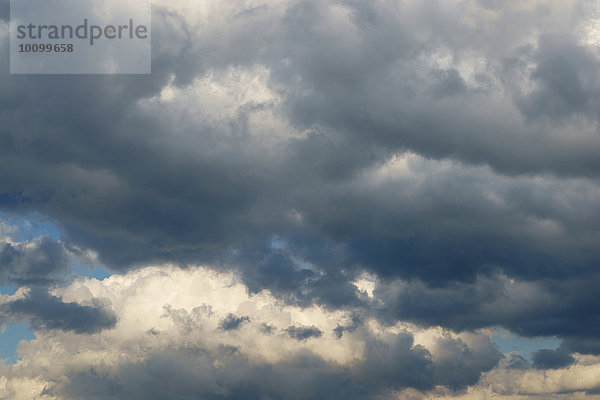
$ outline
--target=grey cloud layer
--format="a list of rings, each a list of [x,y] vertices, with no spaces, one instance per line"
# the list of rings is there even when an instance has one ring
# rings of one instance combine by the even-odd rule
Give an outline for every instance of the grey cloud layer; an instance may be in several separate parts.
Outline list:
[[[266,397],[280,399],[312,399],[325,397],[355,399],[379,398],[390,394],[392,390],[409,386],[421,389],[430,389],[436,384],[446,384],[452,382],[460,387],[477,382],[482,369],[489,370],[497,363],[497,353],[488,358],[474,359],[458,366],[453,361],[463,362],[458,352],[446,361],[454,367],[450,372],[447,365],[433,363],[425,350],[409,350],[412,343],[411,337],[404,337],[393,347],[375,343],[366,365],[350,370],[335,367],[308,353],[275,365],[254,365],[235,349],[225,348],[212,352],[184,349],[155,354],[142,363],[122,366],[118,371],[109,373],[92,370],[79,372],[70,376],[66,386],[48,393],[61,393],[71,398],[112,399],[142,398],[159,399],[171,396],[175,393],[182,399],[204,398],[211,399],[262,399]],[[162,377],[154,384],[148,384],[152,376]],[[215,363],[219,363],[220,367],[214,368]]]
[[[211,6],[205,19],[197,20],[169,5],[156,5],[153,21],[153,75],[146,77],[88,77],[8,76],[5,63],[0,80],[0,208],[13,213],[41,212],[59,221],[67,239],[78,246],[95,250],[106,265],[118,271],[153,262],[204,263],[239,270],[252,293],[266,288],[284,300],[303,305],[317,302],[332,308],[357,307],[388,322],[406,319],[430,326],[441,325],[458,331],[500,325],[525,336],[554,335],[564,338],[566,350],[598,354],[599,310],[592,297],[599,280],[600,244],[600,136],[598,132],[599,59],[593,45],[582,43],[580,31],[590,14],[583,2],[524,2],[522,7],[470,0],[451,7],[444,3],[379,1],[294,1],[247,8],[236,2]],[[264,85],[249,92],[270,91],[274,98],[255,97],[210,115],[209,106],[217,95],[202,87],[202,78],[218,86],[239,78],[241,87],[266,75]],[[384,279],[375,292],[383,310],[351,284],[365,269]],[[552,366],[563,355],[540,353],[538,365]],[[175,93],[175,102],[160,100],[165,87]],[[279,122],[269,127],[264,113]],[[0,52],[7,54],[7,40],[1,41]]]

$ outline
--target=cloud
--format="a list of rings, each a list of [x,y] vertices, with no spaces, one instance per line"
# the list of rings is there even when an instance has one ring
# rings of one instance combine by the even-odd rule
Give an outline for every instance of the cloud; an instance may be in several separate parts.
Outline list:
[[[118,323],[98,329],[77,330],[72,322],[58,324],[62,330],[38,330],[34,341],[21,343],[19,353],[23,360],[4,373],[6,380],[4,396],[9,396],[23,384],[35,393],[68,398],[150,398],[163,396],[170,391],[181,397],[248,398],[282,397],[304,399],[325,397],[343,392],[349,398],[375,398],[408,387],[428,390],[440,385],[457,391],[477,382],[482,373],[493,368],[502,357],[485,333],[457,335],[447,331],[425,330],[416,326],[381,327],[374,319],[340,338],[333,330],[352,321],[352,312],[328,311],[318,306],[303,308],[282,303],[267,292],[250,294],[236,275],[215,272],[205,268],[182,269],[165,266],[146,268],[123,275],[115,275],[102,281],[81,279],[67,287],[55,290],[64,302],[63,307],[97,301],[110,302]],[[223,321],[243,321],[243,329],[224,329]],[[61,315],[90,313],[90,308],[78,309],[62,310]],[[263,326],[268,321],[272,326],[271,332],[265,332]],[[168,385],[152,376],[168,377]],[[50,370],[43,365],[54,365]]]
[[[422,274],[438,275],[436,265],[445,259],[450,275],[492,264],[524,264],[568,255],[521,238],[521,232],[506,232],[514,222],[522,229],[540,229],[544,226],[588,228],[597,217],[575,221],[574,207],[592,211],[597,184],[582,178],[594,176],[596,167],[594,123],[568,120],[566,130],[523,119],[511,93],[519,75],[525,85],[534,81],[519,65],[509,68],[507,60],[530,61],[521,42],[531,43],[557,12],[568,12],[576,22],[585,17],[568,7],[549,4],[547,16],[536,7],[488,9],[474,4],[467,9],[465,20],[439,5],[418,6],[406,1],[402,14],[387,1],[363,5],[351,1],[344,6],[317,2],[258,3],[251,13],[238,1],[226,6],[202,6],[203,13],[186,13],[183,4],[157,4],[154,57],[155,73],[149,77],[82,77],[66,80],[31,77],[26,95],[19,77],[4,77],[6,112],[3,141],[3,171],[18,170],[20,174],[3,176],[2,198],[5,209],[36,209],[63,222],[71,240],[97,251],[103,261],[117,269],[152,261],[205,262],[223,258],[226,251],[248,244],[253,252],[273,235],[304,235],[331,245],[341,241],[352,249],[350,262],[371,265],[382,273],[426,262]],[[397,179],[375,186],[371,171],[408,151],[429,160],[452,160],[440,164],[424,162],[409,170],[426,183],[413,197],[401,188],[411,183],[418,188],[419,180]],[[450,92],[441,97],[439,88],[460,78],[466,86],[466,93]],[[451,252],[456,245],[445,236],[469,246],[461,255]],[[480,32],[469,21],[483,18],[490,28]],[[548,174],[543,183],[539,177],[510,179],[514,174]],[[494,172],[463,168],[463,164],[493,166]],[[567,186],[579,194],[564,200],[555,193],[568,193]],[[389,252],[371,242],[385,243],[399,251]],[[50,100],[59,88],[64,95],[59,103]],[[488,185],[479,193],[471,178]],[[419,208],[423,197],[431,198],[429,208]],[[474,33],[482,34],[479,45],[470,43]],[[392,46],[385,38],[391,35],[402,39]],[[574,39],[563,45],[569,48],[583,46]],[[194,34],[215,39],[192,42]],[[23,121],[21,110],[37,110]],[[433,215],[424,232],[416,229]],[[513,260],[503,248],[515,248]],[[518,16],[523,26],[508,22]],[[45,135],[47,124],[54,134]]]
[[[26,296],[4,303],[0,307],[0,316],[12,320],[29,320],[32,328],[36,330],[50,330],[59,329],[65,331],[71,331],[81,334],[91,334],[107,328],[113,328],[117,322],[116,316],[97,301],[91,305],[84,305],[64,302],[59,298],[48,293],[44,288],[32,288]]]
[[[292,338],[298,340],[304,340],[308,339],[312,337],[318,337],[322,336],[323,332],[315,326],[307,327],[303,327],[291,326],[284,330]]]
[[[102,350],[61,369],[66,381],[25,366],[6,385],[32,385],[87,398],[149,392],[142,384],[153,370],[174,369],[180,359],[189,376],[182,376],[181,393],[198,391],[194,383],[225,380],[220,364],[237,380],[227,381],[227,389],[209,385],[205,397],[265,396],[290,398],[297,394],[278,385],[296,374],[316,384],[314,393],[333,393],[349,381],[358,383],[355,396],[368,398],[376,386],[392,391],[445,389],[455,394],[484,376],[488,386],[476,390],[516,397],[541,392],[543,383],[554,391],[593,392],[597,381],[564,382],[575,373],[593,376],[595,362],[583,366],[578,360],[600,354],[598,304],[591,296],[598,284],[600,207],[598,115],[598,6],[593,2],[532,0],[510,3],[487,0],[432,2],[398,1],[235,0],[226,2],[154,1],[153,30],[153,74],[146,76],[9,76],[7,62],[0,69],[0,210],[13,216],[36,212],[56,220],[62,239],[1,244],[1,281],[50,287],[67,270],[69,253],[94,252],[105,267],[122,274],[102,283],[90,281],[44,291],[33,288],[30,297],[5,303],[7,316],[29,318],[44,335],[55,335],[70,346],[61,357],[68,358],[94,341]],[[498,325],[525,337],[554,336],[563,340],[564,360],[574,357],[578,362],[548,371],[550,379],[514,356],[512,367],[494,367],[494,347],[464,335]],[[223,305],[209,293],[224,293],[197,280],[197,292],[207,288],[206,296],[187,303],[168,282],[183,273],[166,267],[127,273],[150,265],[209,266],[223,274],[235,273],[237,304]],[[133,305],[121,289],[137,279],[146,296]],[[161,273],[172,297],[155,295],[142,281],[155,281]],[[449,332],[450,339],[422,344],[416,330]],[[120,359],[117,350],[106,357],[103,340],[118,349],[135,349],[133,358]],[[0,53],[8,59],[7,23],[0,23]],[[290,338],[291,329],[316,329],[308,340]],[[275,377],[260,387],[250,366]],[[40,351],[55,363],[59,357],[40,345],[51,336],[39,336]],[[199,343],[198,332],[221,337],[218,343]],[[255,309],[242,303],[251,296],[265,300]],[[197,365],[186,349],[197,351],[208,366]],[[9,2],[0,0],[0,19],[7,20]],[[108,366],[89,368],[98,359],[119,360]],[[373,291],[355,283],[368,275]],[[509,379],[518,379],[517,389],[506,388]],[[537,386],[520,380],[522,370]],[[417,328],[392,331],[405,323]],[[131,388],[118,374],[130,376]],[[289,355],[289,365],[278,354]]]
[[[526,370],[531,368],[531,363],[526,359],[524,357],[517,353],[512,353],[508,355],[506,362],[506,368],[509,369]]]
[[[351,324],[347,325],[337,325],[335,329],[334,330],[335,335],[339,338],[343,338],[344,332],[347,332],[352,333],[353,332],[360,327],[363,323],[362,318],[358,315],[353,315],[351,318]]]
[[[583,364],[578,363],[567,368],[548,370],[539,370],[533,369],[525,371],[519,370],[498,370],[490,373],[482,379],[481,385],[489,387],[493,391],[507,397],[514,396],[533,397],[538,396],[555,396],[560,399],[561,394],[567,398],[578,395],[585,396],[585,392],[594,391],[600,384],[596,375],[598,371],[598,358],[586,359],[582,357]]]
[[[0,282],[12,282],[20,284],[48,284],[59,279],[63,275],[67,272],[70,261],[69,253],[62,243],[46,237],[42,237],[32,242],[26,242],[20,243],[8,242],[0,243]]]
[[[559,120],[569,116],[579,115],[588,116],[594,107],[599,88],[599,82],[596,65],[598,61],[596,57],[587,46],[578,45],[576,37],[546,35],[540,39],[539,48],[534,56],[537,65],[532,75],[533,80],[538,84],[536,89],[521,100],[520,105],[525,114],[531,118],[545,117]]]
[[[533,361],[535,368],[542,369],[558,369],[569,366],[575,362],[575,358],[563,349],[559,349],[553,350],[544,349],[536,351],[533,355]]]
[[[238,317],[232,314],[228,314],[226,318],[220,323],[221,327],[225,330],[234,330],[239,329],[241,325],[242,325],[246,322],[250,322],[250,318],[246,316]]]
[[[552,280],[545,282],[535,282],[519,280],[502,275],[480,276],[472,282],[457,282],[442,286],[429,285],[417,280],[407,281],[400,280],[378,283],[375,288],[371,302],[383,320],[391,321],[398,320],[410,321],[425,326],[441,325],[459,331],[491,327],[500,325],[519,335],[527,337],[548,336],[557,336],[564,339],[564,351],[592,354],[599,354],[593,338],[598,334],[598,326],[594,312],[597,306],[588,294],[598,278],[594,275],[588,276],[586,282],[576,279],[570,279],[560,282]]]

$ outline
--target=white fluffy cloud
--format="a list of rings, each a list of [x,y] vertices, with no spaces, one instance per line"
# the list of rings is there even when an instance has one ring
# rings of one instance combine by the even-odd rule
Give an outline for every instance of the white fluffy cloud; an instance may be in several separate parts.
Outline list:
[[[90,334],[77,334],[72,331],[50,330],[37,331],[35,340],[21,343],[18,350],[22,360],[4,371],[0,387],[0,396],[13,399],[27,398],[46,399],[80,398],[75,394],[78,379],[91,371],[104,376],[107,382],[122,375],[124,370],[142,370],[158,355],[187,353],[175,360],[178,368],[188,368],[191,363],[200,375],[196,376],[194,370],[186,372],[209,385],[221,386],[227,392],[234,385],[236,378],[224,375],[225,382],[214,382],[202,374],[216,375],[235,367],[240,379],[250,375],[253,368],[292,368],[302,370],[302,359],[307,357],[331,375],[347,375],[363,381],[369,392],[380,393],[371,380],[379,380],[393,391],[395,387],[393,380],[386,381],[385,376],[395,374],[399,364],[416,362],[424,376],[402,383],[402,378],[398,377],[400,386],[430,387],[434,382],[446,383],[445,369],[451,363],[460,370],[474,368],[477,378],[482,370],[491,368],[498,358],[487,333],[457,335],[439,328],[426,330],[407,323],[385,328],[374,320],[353,326],[353,311],[330,311],[318,306],[303,308],[287,305],[271,296],[267,291],[251,294],[235,275],[199,267],[186,269],[169,266],[144,268],[124,275],[114,275],[102,281],[94,279],[81,279],[64,288],[56,288],[50,292],[66,303],[76,303],[82,306],[101,304],[117,316],[118,322],[114,328]],[[99,390],[95,393],[89,392],[90,399],[110,395]],[[258,381],[259,390],[287,392],[285,388],[261,388]],[[93,385],[87,383],[84,388],[93,392]],[[214,395],[221,389],[205,389]],[[235,359],[242,364],[232,368]],[[314,374],[309,367],[303,373]],[[335,330],[344,326],[340,334]],[[299,398],[310,398],[298,393]]]
[[[600,386],[600,357],[578,356],[576,364],[564,369],[549,371],[511,369],[507,364],[508,354],[497,367],[498,356],[487,330],[459,334],[440,328],[424,329],[412,324],[399,322],[392,326],[384,326],[372,318],[356,323],[355,310],[328,310],[319,306],[303,308],[287,305],[273,297],[267,290],[252,295],[234,274],[216,271],[203,267],[184,269],[172,266],[148,267],[102,280],[82,278],[66,287],[53,289],[51,293],[66,303],[76,303],[81,306],[101,304],[117,316],[118,322],[113,328],[90,334],[80,334],[58,330],[38,330],[34,341],[20,343],[19,354],[23,359],[9,367],[3,367],[0,382],[0,398],[27,399],[129,398],[162,383],[152,381],[152,374],[168,374],[171,369],[178,370],[179,389],[183,395],[233,399],[242,386],[250,398],[278,394],[300,399],[335,391],[338,380],[350,377],[361,385],[351,387],[357,398],[376,398],[423,399],[428,398],[481,399],[487,396],[513,400],[564,392],[575,393],[593,390]],[[331,386],[294,394],[285,386],[291,382],[318,383],[318,374],[326,374]],[[467,384],[454,383],[470,373],[476,377]],[[255,371],[261,371],[263,382],[255,382]],[[28,291],[22,290],[14,296],[25,299]],[[304,374],[299,380],[290,379],[289,375]],[[415,373],[414,379],[406,379],[412,369]],[[131,379],[130,385],[124,386],[122,379]],[[361,280],[359,284],[363,289],[369,285]],[[481,372],[484,377],[476,384]]]

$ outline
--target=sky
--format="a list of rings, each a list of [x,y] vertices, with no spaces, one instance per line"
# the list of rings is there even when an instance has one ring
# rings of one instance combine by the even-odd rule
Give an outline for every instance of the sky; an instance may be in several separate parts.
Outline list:
[[[14,400],[128,399],[195,399],[534,400],[600,399],[600,164],[600,4],[595,0],[154,0],[152,7],[152,74],[143,75],[9,75],[9,0],[0,0],[0,359],[0,398]]]

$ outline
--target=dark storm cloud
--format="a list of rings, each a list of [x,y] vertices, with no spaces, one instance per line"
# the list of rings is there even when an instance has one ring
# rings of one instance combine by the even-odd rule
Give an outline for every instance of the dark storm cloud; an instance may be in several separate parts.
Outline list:
[[[533,57],[537,66],[532,75],[533,81],[539,84],[537,89],[521,100],[520,105],[525,114],[531,118],[538,118],[542,116],[561,121],[564,117],[575,115],[586,116],[593,120],[596,116],[596,111],[599,106],[598,101],[600,93],[600,76],[598,68],[598,59],[591,49],[578,45],[575,38],[556,35],[548,35],[540,38],[540,46]]]
[[[582,328],[579,333],[574,334],[564,338],[563,347],[571,351],[586,354],[591,354],[600,355],[600,339],[594,336],[594,334],[589,334],[585,328]]]
[[[30,245],[19,243],[6,243],[0,244],[0,283],[5,282],[11,282],[21,284],[30,284],[41,285],[50,283],[54,281],[67,271],[70,261],[67,251],[61,243],[47,237],[43,237]]]
[[[230,314],[222,321],[221,321],[220,325],[223,329],[227,331],[230,330],[236,330],[240,328],[245,322],[249,322],[250,318],[247,316],[238,317],[232,314]]]
[[[508,20],[493,24],[485,31],[471,31],[456,14],[443,12],[434,5],[407,7],[404,13],[382,2],[363,4],[349,3],[359,38],[349,36],[342,39],[335,30],[325,33],[321,27],[328,24],[326,3],[304,2],[289,12],[287,23],[290,34],[284,52],[293,60],[287,70],[279,71],[285,78],[295,74],[309,91],[296,90],[287,100],[295,122],[304,127],[314,126],[315,122],[336,130],[347,141],[353,141],[360,146],[384,145],[388,150],[409,148],[427,156],[437,158],[452,157],[468,163],[488,164],[501,171],[511,173],[549,172],[572,175],[583,174],[596,176],[600,170],[596,155],[598,140],[595,136],[576,137],[577,129],[567,142],[561,132],[546,129],[546,125],[526,124],[510,105],[494,95],[498,93],[492,83],[499,80],[510,90],[522,83],[513,80],[514,76],[528,73],[524,66],[519,65],[499,76],[497,71],[505,70],[508,59],[515,58],[544,64],[544,55],[532,51],[524,53],[516,34],[529,35],[542,27],[546,18],[540,15],[520,15],[524,24],[511,33],[510,11],[503,16]],[[416,60],[431,56],[441,50],[459,58],[466,52],[473,51],[485,58],[487,65],[476,78],[476,87],[465,92],[456,78],[452,84],[452,69],[445,70],[438,79],[431,79],[431,75],[420,76],[420,70],[432,69]],[[586,71],[598,71],[599,59],[590,57],[583,67]],[[572,42],[566,46],[575,53],[586,52],[578,45]],[[555,34],[562,39],[571,35],[568,31]],[[533,79],[545,77],[541,66],[539,72]],[[473,42],[473,35],[480,35],[477,41]]]
[[[258,292],[266,288],[279,297],[283,298],[288,302],[306,306],[316,302],[336,308],[347,306],[356,306],[362,304],[357,297],[356,287],[350,283],[357,273],[346,262],[347,258],[344,250],[333,244],[304,237],[296,237],[287,240],[283,248],[273,247],[272,243],[258,246],[236,249],[235,255],[229,255],[226,260],[235,265],[241,265],[240,273],[251,292]]]
[[[455,390],[459,390],[469,385],[473,385],[477,383],[483,371],[488,371],[495,367],[501,359],[502,355],[498,350],[495,344],[491,343],[488,338],[480,338],[476,343],[469,346],[461,339],[456,339],[448,338],[444,340],[439,340],[436,350],[438,354],[436,361],[434,371],[434,379],[437,384],[443,385]]]
[[[563,348],[559,348],[555,350],[544,349],[536,351],[532,356],[534,367],[538,369],[558,369],[566,367],[574,363],[575,359],[567,352]]]
[[[586,354],[600,354],[596,339],[600,333],[599,306],[591,294],[598,283],[598,275],[581,280],[529,282],[515,281],[503,276],[480,278],[471,283],[457,283],[441,286],[430,286],[418,281],[398,283],[381,284],[375,290],[375,297],[380,305],[373,304],[385,321],[409,320],[422,325],[433,326],[441,325],[459,331],[467,329],[471,330],[500,325],[519,335],[528,337],[547,336],[558,336],[564,340],[563,348],[565,352],[578,352]]]
[[[400,318],[462,330],[499,324],[524,335],[559,335],[572,347],[597,348],[598,312],[588,293],[598,264],[600,145],[597,129],[598,57],[573,38],[572,27],[586,14],[578,9],[572,16],[573,26],[554,26],[551,15],[535,7],[519,11],[508,6],[495,20],[469,24],[464,19],[484,17],[449,12],[436,2],[411,6],[382,1],[334,3],[323,1],[294,2],[279,16],[268,7],[225,15],[222,26],[210,19],[211,40],[197,40],[201,34],[184,16],[157,6],[153,20],[153,74],[149,76],[9,76],[7,63],[0,65],[0,208],[10,212],[34,210],[58,220],[67,240],[97,252],[101,261],[116,271],[154,262],[201,263],[239,270],[252,293],[267,288],[280,298],[305,306],[315,302],[336,308],[370,306],[351,283],[365,269],[385,279],[379,294],[387,309],[375,311],[388,323]],[[225,79],[229,67],[251,70],[258,65],[269,69],[269,86],[282,97],[277,114],[303,135],[285,136],[274,146],[248,127],[252,110],[271,108],[270,102],[240,106],[225,123],[202,118],[202,109],[176,113],[166,104],[146,112],[139,103],[158,95],[169,82],[178,90],[204,76]],[[503,300],[503,287],[494,277],[501,276],[540,284],[542,294],[530,305],[504,299],[498,314],[483,308]],[[407,168],[385,175],[386,163],[405,150],[412,154]],[[202,315],[167,309],[166,315],[191,329]],[[288,247],[271,247],[272,235],[279,235]],[[394,287],[397,278],[407,279],[413,288]],[[487,10],[500,10],[503,6],[487,1]],[[0,50],[7,60],[8,43],[3,40]]]
[[[413,347],[413,336],[406,334],[400,334],[392,344],[378,341],[371,341],[367,343],[367,361],[359,366],[359,372],[358,377],[365,382],[370,382],[373,386],[390,387],[396,390],[406,387],[411,387],[419,389],[428,389],[435,385],[434,376],[434,367],[431,355],[425,348],[418,346]]]
[[[316,26],[327,26],[324,4],[304,1],[289,10],[286,17],[288,33],[275,42],[261,61],[271,67],[273,57],[287,54],[291,60],[291,71],[279,71],[279,64],[274,64],[274,79],[301,78],[310,87],[317,88],[313,97],[332,100],[329,107],[318,107],[318,113],[329,112],[339,123],[328,123],[329,117],[317,118],[327,125],[307,138],[291,141],[280,159],[246,151],[253,138],[244,136],[243,142],[213,127],[197,125],[197,137],[186,147],[177,144],[176,135],[169,142],[167,133],[179,129],[148,117],[136,116],[135,101],[141,97],[155,94],[173,72],[178,78],[187,74],[179,71],[183,64],[198,76],[205,70],[184,46],[172,61],[165,65],[167,56],[158,47],[153,54],[158,67],[152,77],[125,78],[121,77],[64,78],[16,77],[5,78],[9,93],[21,93],[16,101],[7,98],[7,120],[3,123],[4,159],[19,175],[2,177],[6,207],[35,208],[58,217],[75,240],[98,250],[102,259],[111,265],[124,266],[146,261],[214,259],[211,249],[290,230],[282,204],[295,205],[311,219],[320,219],[319,211],[298,193],[311,193],[315,205],[335,195],[336,183],[353,177],[360,169],[378,162],[394,151],[411,147],[418,151],[421,146],[369,139],[392,134],[395,139],[418,137],[444,149],[448,137],[464,146],[480,144],[497,156],[501,153],[511,158],[516,151],[502,147],[515,142],[504,137],[515,134],[511,126],[491,137],[481,137],[487,129],[468,128],[476,137],[455,138],[465,130],[441,120],[440,125],[453,132],[435,133],[425,125],[417,136],[402,130],[404,122],[394,123],[394,133],[383,127],[372,126],[379,120],[369,115],[380,101],[390,103],[406,91],[399,88],[396,94],[380,87],[389,78],[383,74],[358,98],[345,92],[372,81],[377,74],[421,48],[408,29],[384,14],[380,6],[352,5],[354,23],[366,37],[357,51],[336,47],[338,54],[328,51],[339,39],[317,30]],[[167,28],[177,17],[159,10],[155,28],[158,41],[181,40],[187,44],[186,27],[172,38],[167,35]],[[436,72],[436,90],[458,80],[455,70]],[[394,33],[405,39],[387,49],[374,46],[384,35]],[[374,249],[356,239],[360,261],[371,262]],[[431,120],[439,114],[426,104],[436,99],[408,97],[414,107],[422,103]],[[208,65],[219,67],[225,60],[207,57],[202,49],[196,49]],[[258,54],[250,51],[236,64],[257,63]],[[465,119],[438,109],[440,118],[452,118],[453,123]],[[302,115],[290,97],[290,117],[298,118]],[[325,221],[318,227],[330,235],[337,234]],[[368,115],[363,123],[355,124],[353,115]],[[344,207],[339,211],[349,215],[356,215],[354,208]],[[229,46],[216,55],[232,58]],[[359,228],[366,226],[364,221],[345,220]],[[438,157],[457,155],[455,150],[448,149]],[[454,244],[439,243],[429,253]],[[373,240],[386,239],[380,232],[374,232]],[[315,119],[306,115],[305,121],[314,127]],[[52,101],[59,91],[64,94],[59,102]],[[417,10],[417,17],[425,19],[425,10]],[[374,203],[370,212],[378,212],[380,204]],[[312,97],[301,101],[319,105]],[[347,101],[356,100],[347,113]],[[27,110],[26,121],[18,110]],[[452,98],[459,96],[452,90],[447,94]],[[576,166],[583,165],[579,152]],[[340,199],[335,199],[331,207],[339,206]],[[316,42],[322,45],[308,48],[308,44]],[[518,145],[533,152],[535,147]],[[561,143],[560,153],[568,153]],[[348,131],[346,124],[358,127]],[[550,138],[537,143],[542,147]],[[400,210],[400,217],[411,210]],[[594,148],[586,144],[581,151]],[[494,248],[483,253],[500,252]],[[403,242],[393,242],[401,249]],[[242,34],[234,29],[231,35]]]
[[[407,200],[406,208],[394,210],[383,202],[387,197],[370,194],[350,181],[360,169],[380,162],[395,149],[411,148],[409,143],[365,142],[382,130],[371,125],[373,118],[347,133],[347,127],[325,122],[325,128],[305,138],[291,141],[283,154],[284,160],[246,151],[250,137],[244,137],[244,143],[217,128],[199,125],[191,152],[164,134],[178,128],[147,118],[136,117],[134,100],[154,93],[182,63],[200,75],[203,71],[184,49],[180,54],[187,62],[162,65],[164,56],[158,48],[154,55],[160,67],[152,78],[119,78],[57,79],[28,78],[44,85],[30,84],[21,105],[31,114],[20,128],[16,126],[20,113],[10,113],[4,131],[6,161],[20,174],[3,177],[7,207],[35,208],[59,218],[74,241],[98,250],[103,261],[117,267],[152,261],[211,261],[222,257],[217,250],[239,242],[263,245],[271,233],[291,231],[285,204],[306,212],[306,217],[325,237],[349,241],[353,262],[364,264],[383,274],[401,271],[408,274],[420,264],[417,274],[436,276],[442,270],[452,277],[471,276],[484,264],[542,264],[555,254],[547,254],[524,242],[481,223],[495,216],[493,207],[483,208],[474,214],[456,214],[455,204],[446,204],[440,192],[426,193],[439,202],[429,214],[482,226],[457,236],[452,228],[440,235],[433,227],[430,237],[414,234],[424,215],[404,225],[406,216],[413,213],[418,196]],[[293,40],[285,34],[266,55],[288,52],[294,68],[288,72],[319,88],[315,95],[326,99],[339,92],[324,92],[333,86],[343,92],[372,77],[374,73],[414,52],[410,30],[390,21],[377,6],[351,6],[357,27],[392,26],[404,40],[380,55],[371,44],[383,36],[382,28],[363,31],[365,43],[352,54],[336,49],[353,61],[345,64],[327,50],[337,40],[314,28],[326,17],[322,3],[304,2],[287,11],[288,32],[301,34]],[[367,91],[366,100],[344,95],[345,99],[362,100],[353,108],[362,108],[368,114],[378,101],[394,100],[378,85],[383,78]],[[459,82],[455,70],[435,71],[436,90]],[[336,115],[346,109],[344,102],[330,101],[338,109],[319,108],[319,112],[329,112],[343,123],[353,120],[350,114]],[[173,22],[160,10],[156,28],[158,40],[168,40],[165,27]],[[443,147],[445,138],[463,133],[459,126],[455,132],[436,134],[432,144]],[[8,83],[21,88],[29,82],[12,76]],[[388,237],[401,226],[407,226],[405,237]],[[306,48],[319,35],[324,35],[322,46]],[[413,137],[398,124],[396,137]],[[353,291],[345,289],[341,302],[352,300]],[[59,89],[64,95],[61,102],[50,102]],[[369,226],[371,220],[387,219],[384,225]],[[516,247],[515,258],[508,256],[503,249]],[[34,157],[26,162],[21,149],[26,149]],[[276,80],[286,76],[274,65]],[[504,151],[493,143],[482,143],[498,152]],[[443,117],[458,121],[463,118],[442,113]],[[330,77],[325,73],[327,68],[340,72]],[[482,141],[459,139],[465,145]],[[340,189],[352,196],[347,203]],[[371,227],[366,238],[357,234]],[[452,89],[446,94],[453,98],[459,95]],[[300,116],[292,106],[290,117]],[[205,59],[218,66],[221,60]],[[467,248],[455,251],[458,242]],[[255,52],[245,62],[254,62]],[[363,103],[372,96],[374,104]],[[114,97],[117,90],[125,96]],[[221,56],[230,56],[227,48]],[[269,65],[271,58],[261,60]],[[306,118],[313,126],[314,118]],[[312,198],[302,198],[301,192]],[[422,101],[436,101],[426,97]]]
[[[29,320],[33,329],[59,329],[65,331],[72,331],[79,334],[89,334],[96,333],[104,329],[112,328],[117,324],[117,319],[113,312],[99,305],[81,305],[74,303],[65,303],[60,299],[48,293],[46,289],[38,288],[32,288],[25,298],[2,304],[0,308],[0,312],[6,318],[18,320]]]

